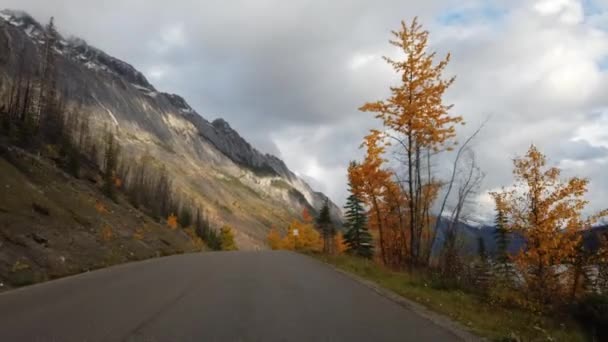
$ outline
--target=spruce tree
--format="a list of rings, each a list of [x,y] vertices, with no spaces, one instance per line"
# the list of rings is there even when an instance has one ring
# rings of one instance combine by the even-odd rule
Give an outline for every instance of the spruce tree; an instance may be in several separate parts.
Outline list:
[[[490,275],[488,255],[483,237],[479,236],[478,239],[478,258],[479,258],[476,270],[475,280],[478,290],[481,290],[483,292],[487,290],[489,286]]]
[[[43,53],[44,52],[41,78],[41,87],[38,102],[38,119],[40,127],[40,132],[46,141],[55,144],[58,142],[63,132],[63,124],[62,109],[58,99],[56,58],[54,50],[60,37],[54,24],[54,18],[51,18],[48,24],[45,28],[45,41]]]
[[[509,233],[507,227],[507,219],[503,211],[499,208],[497,208],[497,214],[495,220],[496,229],[494,236],[497,248],[496,262],[496,266],[497,275],[504,280],[509,280],[511,273],[511,267],[508,249],[510,241],[509,240]]]
[[[318,228],[322,233],[324,242],[324,246],[323,251],[328,254],[333,254],[334,250],[334,245],[335,229],[333,225],[331,220],[328,199],[326,199],[317,219],[317,224]]]
[[[344,236],[345,242],[347,246],[347,253],[366,258],[371,258],[373,255],[372,237],[367,226],[367,217],[361,201],[351,190],[351,194],[348,198],[345,207],[345,224],[346,232]]]
[[[104,193],[111,199],[116,201],[116,194],[115,177],[117,164],[118,160],[119,146],[113,134],[109,130],[106,134],[106,147],[104,157],[103,187]]]
[[[205,243],[211,250],[221,250],[222,247],[220,238],[216,231],[212,229],[206,215],[203,214],[199,208],[197,211],[195,224],[196,228],[196,233]]]
[[[182,205],[178,219],[179,219],[179,222],[182,227],[190,227],[192,223],[192,215],[190,209],[187,205]]]

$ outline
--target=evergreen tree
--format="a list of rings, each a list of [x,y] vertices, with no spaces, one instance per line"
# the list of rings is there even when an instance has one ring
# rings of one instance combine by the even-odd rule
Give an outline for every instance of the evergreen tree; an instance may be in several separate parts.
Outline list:
[[[61,113],[62,109],[58,99],[56,58],[54,50],[60,37],[54,25],[54,18],[51,18],[48,25],[45,28],[45,34],[44,57],[41,78],[41,89],[39,94],[38,109],[39,110],[38,117],[41,132],[44,136],[45,140],[53,144],[58,143],[63,132],[63,119]]]
[[[187,205],[182,205],[179,216],[179,222],[182,227],[189,227],[192,223],[192,215],[190,209]]]
[[[479,258],[482,263],[486,263],[488,259],[487,250],[486,252],[485,242],[483,238],[482,237],[478,237],[478,254]]]
[[[6,106],[4,104],[0,106],[0,134],[4,135],[8,135],[10,124],[9,115]]]
[[[221,246],[222,247],[220,238],[215,230],[211,229],[210,224],[205,215],[202,214],[200,209],[197,209],[195,224],[195,231],[197,235],[201,238],[210,249],[215,250],[221,250]]]
[[[331,220],[328,199],[326,199],[322,208],[316,221],[318,229],[322,232],[324,243],[323,252],[329,254],[333,254],[334,250],[334,245],[335,229],[333,225]]]
[[[478,237],[478,255],[479,259],[475,272],[476,270],[475,280],[478,290],[484,292],[489,288],[490,273],[488,255],[483,237]]]
[[[163,164],[160,169],[160,174],[157,181],[153,196],[155,199],[155,213],[161,217],[165,215],[173,209],[172,196],[172,186],[167,169]]]
[[[351,194],[348,198],[345,207],[345,224],[346,232],[344,236],[345,242],[347,246],[347,253],[370,259],[373,255],[372,237],[368,229],[367,222],[367,217],[361,201],[355,194],[352,194],[352,188],[351,190]]]
[[[73,176],[77,178],[79,177],[80,163],[80,151],[73,141],[74,137],[77,136],[79,127],[79,116],[80,114],[74,111],[66,114],[65,123],[65,127],[60,144],[60,152],[63,158],[63,168]]]
[[[204,239],[203,239],[209,248],[216,251],[222,250],[222,242],[220,237],[216,230],[211,228],[212,227],[208,227],[206,231],[206,234]]]
[[[116,195],[115,178],[116,170],[118,159],[119,147],[113,134],[109,132],[106,135],[106,147],[104,157],[103,187],[104,194],[115,201]]]
[[[508,249],[510,243],[507,225],[507,218],[503,210],[497,206],[497,214],[495,220],[496,229],[494,236],[497,248],[496,263],[496,273],[502,280],[509,281],[511,277],[512,273]]]

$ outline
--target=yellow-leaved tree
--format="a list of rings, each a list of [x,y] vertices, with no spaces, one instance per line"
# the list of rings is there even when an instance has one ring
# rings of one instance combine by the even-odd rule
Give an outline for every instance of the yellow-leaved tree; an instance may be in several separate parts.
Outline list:
[[[297,220],[295,220],[289,225],[287,233],[282,242],[282,245],[284,249],[301,251],[318,252],[322,250],[323,246],[323,240],[319,232],[314,227],[312,223],[307,223]]]
[[[437,182],[432,178],[430,158],[432,154],[446,148],[451,149],[450,140],[455,137],[455,125],[463,122],[461,116],[453,116],[448,113],[452,105],[444,105],[442,97],[455,78],[444,78],[443,73],[450,60],[450,54],[435,63],[436,53],[429,51],[428,44],[429,31],[423,30],[416,17],[409,25],[402,21],[400,30],[392,32],[394,39],[388,42],[403,52],[405,57],[402,61],[384,57],[400,77],[400,84],[390,87],[391,96],[385,100],[367,103],[359,109],[365,112],[373,112],[383,122],[385,135],[394,143],[401,157],[396,161],[402,165],[405,176],[405,194],[408,199],[408,213],[401,216],[408,219],[409,237],[409,258],[412,265],[426,262],[423,249],[423,233],[431,224],[430,209],[437,191],[429,191],[431,185]],[[397,234],[398,238],[403,238],[403,234]],[[386,256],[382,257],[386,263]],[[382,235],[387,235],[381,230]]]
[[[318,252],[322,250],[323,242],[321,235],[315,228],[312,221],[312,218],[305,208],[302,213],[302,221],[294,219],[288,228],[287,233],[284,237],[281,237],[278,231],[273,227],[269,232],[267,239],[268,243],[273,250],[278,249],[311,252]]]
[[[569,286],[573,280],[569,278],[570,272],[563,271],[577,258],[582,242],[582,232],[591,228],[599,218],[608,215],[608,211],[603,211],[595,215],[584,218],[582,212],[588,202],[583,198],[587,191],[588,180],[576,177],[560,180],[560,169],[547,166],[546,158],[533,144],[525,156],[514,160],[514,169],[515,185],[513,189],[492,193],[498,210],[506,216],[505,224],[508,230],[520,234],[525,240],[525,247],[512,260],[523,278],[526,288],[525,294],[529,303],[542,308],[567,295]]]
[[[267,238],[268,243],[271,249],[273,250],[277,250],[281,249],[281,240],[282,240],[281,236],[277,230],[277,229],[273,227],[269,232]]]
[[[353,193],[370,207],[370,227],[377,230],[379,234],[380,258],[384,264],[388,264],[387,241],[385,237],[387,230],[385,216],[383,212],[383,203],[386,190],[387,184],[391,182],[391,173],[383,168],[385,161],[382,156],[385,150],[382,144],[382,132],[373,129],[365,138],[362,147],[366,148],[366,154],[362,164],[352,163],[349,168],[348,173],[349,180],[351,184]]]
[[[345,253],[345,250],[346,252],[348,246],[347,246],[344,238],[344,234],[341,232],[339,232],[335,235],[334,239],[335,249],[336,253],[340,255]]]
[[[227,225],[224,225],[220,230],[220,234],[221,250],[226,251],[233,251],[238,250],[234,237],[234,235],[233,231],[231,227]]]

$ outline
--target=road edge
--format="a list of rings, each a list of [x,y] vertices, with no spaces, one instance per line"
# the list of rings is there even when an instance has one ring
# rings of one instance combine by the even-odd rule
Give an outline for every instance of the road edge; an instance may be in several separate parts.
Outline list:
[[[322,260],[309,256],[308,257],[357,282],[384,297],[430,321],[436,325],[449,331],[464,341],[469,342],[487,341],[487,340],[474,334],[470,330],[460,323],[455,321],[448,317],[431,310],[420,304],[404,297],[390,290],[385,288],[374,282],[361,277],[355,274],[348,272]]]

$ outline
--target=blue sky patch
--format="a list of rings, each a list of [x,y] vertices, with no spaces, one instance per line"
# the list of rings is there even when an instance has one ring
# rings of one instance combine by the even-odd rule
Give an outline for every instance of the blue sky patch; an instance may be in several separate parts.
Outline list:
[[[478,6],[470,7],[453,8],[445,11],[438,16],[438,21],[443,25],[449,26],[460,25],[466,25],[478,21],[498,21],[506,14],[506,10],[490,3],[489,0]]]

